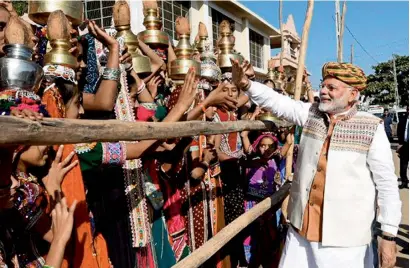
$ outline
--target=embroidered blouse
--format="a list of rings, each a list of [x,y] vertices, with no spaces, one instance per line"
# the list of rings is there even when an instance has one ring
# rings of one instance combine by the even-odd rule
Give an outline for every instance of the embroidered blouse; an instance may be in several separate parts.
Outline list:
[[[266,165],[261,165],[257,167],[249,168],[247,171],[247,177],[249,182],[247,194],[254,197],[260,198],[264,198],[271,195],[276,190],[275,183],[275,176],[278,170],[277,166],[275,161],[271,159],[267,163]]]
[[[48,196],[44,188],[37,183],[37,178],[31,175],[27,175],[21,172],[14,174],[20,184],[16,189],[13,197],[14,207],[4,212],[0,213],[0,267],[41,267],[46,263],[43,257],[47,252],[47,248],[37,247],[41,239],[40,235],[46,233],[51,227],[51,219],[47,213],[50,211]],[[36,232],[31,231],[34,225],[36,225]]]
[[[125,163],[126,159],[126,148],[125,144],[121,142],[113,143],[108,143],[94,142],[96,143],[80,144],[75,144],[75,150],[79,158],[82,172],[90,170],[94,168],[102,167],[100,165],[117,165],[119,166]]]

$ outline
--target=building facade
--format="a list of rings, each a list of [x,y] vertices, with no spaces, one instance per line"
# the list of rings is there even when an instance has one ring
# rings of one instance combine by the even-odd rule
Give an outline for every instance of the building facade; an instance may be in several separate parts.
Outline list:
[[[199,21],[205,23],[208,30],[209,38],[213,39],[214,46],[218,37],[218,27],[221,21],[225,19],[230,20],[236,41],[235,48],[240,53],[253,64],[258,80],[263,80],[267,72],[267,63],[271,56],[271,48],[277,48],[281,45],[272,45],[271,37],[280,35],[280,31],[271,25],[237,1],[209,1],[205,0],[199,1],[170,1],[158,1],[158,3],[163,24],[163,29],[177,44],[175,28],[175,21],[178,16],[188,16],[191,27],[191,42],[193,42],[198,30]],[[116,1],[108,1],[102,0],[96,1],[84,0],[85,17],[95,21],[106,28],[112,26],[112,7]],[[132,31],[136,34],[144,30],[143,21],[143,12],[142,1],[137,1],[129,0],[131,11],[131,25]]]

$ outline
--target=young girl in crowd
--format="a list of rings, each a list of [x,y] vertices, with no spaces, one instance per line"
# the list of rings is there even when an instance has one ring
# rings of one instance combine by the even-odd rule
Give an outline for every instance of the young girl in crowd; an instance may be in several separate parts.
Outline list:
[[[278,182],[279,172],[275,158],[279,157],[278,142],[277,138],[273,135],[269,133],[260,135],[251,146],[250,144],[247,131],[242,134],[244,146],[247,153],[247,161],[243,164],[246,168],[247,188],[244,202],[245,212],[251,209],[259,202],[272,195],[280,185]],[[270,210],[262,216],[244,232],[250,235],[244,239],[244,247],[246,259],[248,263],[248,267],[260,267],[261,264],[264,267],[277,267],[279,259],[279,246],[277,238],[276,215],[274,210]]]

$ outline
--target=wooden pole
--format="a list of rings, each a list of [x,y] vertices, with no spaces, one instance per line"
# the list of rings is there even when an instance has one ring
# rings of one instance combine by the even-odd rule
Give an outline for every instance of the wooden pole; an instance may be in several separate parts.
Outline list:
[[[345,16],[347,9],[347,7],[346,0],[345,0],[343,4],[342,15],[341,13],[340,30],[339,42],[338,57],[338,61],[339,63],[343,62],[343,49],[344,32]]]
[[[288,151],[286,155],[285,178],[286,180],[291,182],[293,180],[292,175],[293,160],[294,144],[294,134],[292,133],[288,134],[291,135],[293,141],[291,145],[289,147]],[[287,195],[285,199],[283,201],[281,207],[281,211],[283,215],[284,218],[287,219],[288,213],[288,207],[289,199],[289,195]]]
[[[296,83],[294,97],[295,100],[300,100],[302,86],[302,82],[305,65],[305,61],[307,46],[308,37],[311,23],[312,16],[313,14],[314,0],[308,0],[308,4],[306,14],[304,26],[303,28],[301,44],[299,57],[297,73],[296,78]]]
[[[224,227],[221,231],[187,257],[172,267],[174,268],[195,268],[200,266],[211,257],[242,230],[273,206],[280,203],[288,193],[291,185],[289,183],[285,183],[275,194],[259,203],[250,210],[243,214],[228,225]]]
[[[350,59],[350,63],[353,64],[354,52],[354,47],[352,43],[351,45],[351,52]]]
[[[282,71],[283,69],[283,65],[284,49],[284,45],[285,39],[284,41],[283,26],[283,0],[279,0],[279,21],[281,36],[281,43],[280,60],[280,66],[279,70]]]
[[[305,58],[307,47],[308,36],[312,17],[313,14],[314,0],[308,0],[308,4],[306,14],[303,30],[299,58],[297,73],[296,78],[296,82],[294,97],[295,100],[300,100],[301,95],[302,83],[303,75],[305,67]],[[295,127],[290,134],[291,136],[292,143],[287,153],[286,158],[286,179],[291,178],[292,172],[293,157],[294,145],[294,133]],[[287,216],[287,210],[288,198],[287,196],[282,205],[283,212],[285,217]]]
[[[339,43],[340,33],[340,4],[339,0],[335,0],[335,26],[336,32],[336,54],[337,58],[338,58],[340,46],[339,47],[340,41]]]
[[[46,118],[41,121],[32,121],[11,116],[0,116],[1,135],[0,136],[0,144],[47,145],[84,143],[96,141],[106,142],[123,141],[129,141],[166,139],[178,137],[186,137],[200,135],[208,135],[235,132],[239,132],[245,130],[260,130],[272,128],[274,124],[267,122],[246,120],[233,122],[213,123],[198,121],[193,121],[169,123],[163,122],[158,123],[138,122],[124,122],[117,120],[87,120],[65,119],[52,119]]]

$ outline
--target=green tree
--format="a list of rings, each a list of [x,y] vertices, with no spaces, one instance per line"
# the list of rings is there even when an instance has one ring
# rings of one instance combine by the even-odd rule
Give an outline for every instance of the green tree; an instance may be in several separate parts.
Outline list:
[[[21,16],[25,13],[27,13],[28,9],[28,1],[12,1],[13,6],[18,15]]]
[[[367,89],[362,93],[366,96],[374,98],[371,104],[382,104],[386,105],[395,103],[395,90],[393,70],[393,60],[389,60],[372,67],[375,73],[368,76],[368,84]],[[396,68],[398,87],[398,91],[400,99],[400,105],[403,106],[408,105],[409,91],[409,56],[403,56],[395,55]]]

